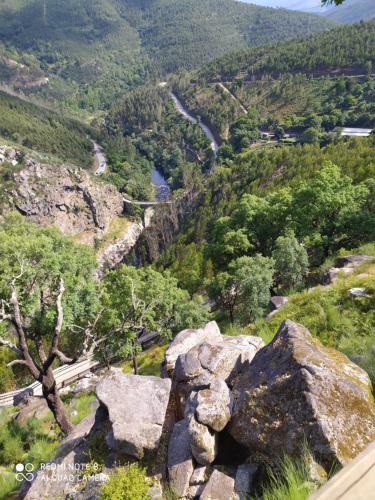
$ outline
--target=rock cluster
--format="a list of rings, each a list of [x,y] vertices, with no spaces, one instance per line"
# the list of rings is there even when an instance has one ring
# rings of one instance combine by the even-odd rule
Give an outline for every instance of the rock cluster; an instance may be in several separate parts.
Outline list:
[[[372,262],[374,259],[374,257],[366,255],[350,255],[337,258],[334,267],[330,268],[327,272],[326,276],[326,280],[329,283],[333,283],[338,280],[340,275],[348,276],[358,267],[363,264],[367,262]]]
[[[107,410],[110,424],[110,430],[106,438],[109,448],[118,452],[140,459],[147,455],[151,454],[157,449],[161,437],[170,395],[171,380],[150,376],[127,375],[120,369],[112,369],[110,374],[101,381],[96,388],[96,395],[101,406]]]
[[[122,214],[123,210],[123,202],[122,197],[114,187],[93,181],[89,174],[80,169],[63,165],[58,167],[30,161],[26,167],[19,172],[14,174],[15,188],[12,193],[12,202],[17,210],[35,222],[43,226],[53,224],[59,227],[64,234],[75,236],[79,234],[84,242],[93,243],[95,238],[100,238],[106,233],[113,218]]]
[[[161,485],[167,482],[178,498],[208,500],[243,500],[250,498],[266,467],[276,463],[283,453],[299,459],[304,455],[306,444],[310,453],[311,480],[319,482],[322,474],[338,463],[343,465],[360,453],[375,437],[375,407],[368,375],[344,355],[323,346],[303,326],[288,320],[282,323],[272,342],[265,346],[260,338],[250,336],[228,337],[221,334],[216,323],[212,322],[199,330],[186,330],[177,335],[164,355],[169,377],[127,375],[120,369],[113,369],[96,385],[96,394],[100,404],[95,417],[112,460],[150,459],[158,478],[149,493],[152,500],[161,499]],[[40,491],[41,479],[38,474],[38,480],[30,489],[27,498],[36,498]],[[77,452],[69,449],[64,461],[76,460]],[[96,490],[90,498],[98,498]]]
[[[272,463],[284,452],[300,458],[307,443],[315,468],[322,464],[327,471],[335,463],[345,464],[375,439],[375,407],[367,374],[343,355],[334,350],[323,347],[303,326],[285,320],[270,344],[264,347],[260,338],[243,336],[231,338],[220,335],[216,324],[211,323],[204,329],[182,332],[166,351],[165,359],[172,379],[172,388],[176,400],[178,420],[173,430],[168,449],[168,470],[170,483],[180,498],[221,499],[247,499],[259,467]],[[230,445],[243,463],[238,463],[225,453],[223,442],[232,438]]]

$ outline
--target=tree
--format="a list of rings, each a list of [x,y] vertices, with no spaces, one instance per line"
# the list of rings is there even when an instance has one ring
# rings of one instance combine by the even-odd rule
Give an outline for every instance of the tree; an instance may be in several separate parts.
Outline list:
[[[277,284],[279,284],[282,290],[291,289],[301,289],[308,271],[308,256],[305,248],[296,239],[293,231],[289,229],[284,236],[280,236],[276,241],[274,250],[272,254],[275,264],[275,276]]]
[[[175,333],[185,328],[202,326],[208,319],[208,310],[199,299],[191,300],[189,294],[177,286],[177,281],[168,274],[162,274],[149,267],[140,269],[123,265],[118,270],[108,273],[104,280],[103,304],[105,308],[100,323],[102,330],[110,333],[108,348],[114,353],[123,357],[132,356],[134,373],[137,373],[137,353],[142,349],[138,341],[141,334],[149,332],[157,332],[165,339],[169,339]]]
[[[275,136],[278,141],[279,141],[285,136],[285,132],[283,127],[279,126],[275,129]]]
[[[93,274],[96,264],[93,252],[88,248],[75,245],[72,240],[61,235],[56,228],[42,229],[27,223],[19,215],[11,215],[6,217],[0,225],[0,258],[1,262],[0,277],[0,345],[16,354],[16,358],[7,364],[9,368],[18,365],[24,366],[36,381],[41,382],[43,395],[59,426],[64,433],[69,433],[72,427],[59,395],[52,368],[56,361],[72,364],[90,354],[95,346],[90,320],[94,321],[98,305],[96,289]],[[71,355],[63,354],[62,349]]]
[[[326,5],[335,4],[337,6],[341,5],[346,0],[321,0],[322,5]]]
[[[208,287],[210,296],[229,312],[231,322],[233,323],[236,316],[241,322],[245,324],[256,319],[262,315],[268,304],[270,299],[270,291],[273,281],[273,259],[262,256],[258,254],[253,257],[244,256],[233,261],[229,266],[227,272],[220,273],[216,276]]]
[[[306,129],[302,135],[301,138],[301,142],[304,144],[313,144],[319,142],[320,134],[318,129],[311,127],[307,129]]]

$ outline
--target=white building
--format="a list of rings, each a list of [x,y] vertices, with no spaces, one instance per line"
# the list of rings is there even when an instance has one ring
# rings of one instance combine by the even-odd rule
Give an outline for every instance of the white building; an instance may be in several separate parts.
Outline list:
[[[371,134],[372,130],[373,129],[355,128],[343,128],[341,132],[342,137],[343,136],[362,137],[367,137]]]

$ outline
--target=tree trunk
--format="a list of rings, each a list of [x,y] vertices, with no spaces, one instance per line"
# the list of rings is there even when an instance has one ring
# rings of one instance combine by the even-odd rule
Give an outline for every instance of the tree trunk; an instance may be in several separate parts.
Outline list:
[[[53,374],[52,369],[49,369],[46,374],[42,375],[42,382],[41,380],[43,394],[49,408],[52,412],[57,423],[64,434],[68,434],[72,431],[73,427],[71,423],[59,394]]]
[[[135,351],[134,350],[132,355],[133,363],[133,370],[135,375],[139,374],[138,373],[138,370],[137,355]]]

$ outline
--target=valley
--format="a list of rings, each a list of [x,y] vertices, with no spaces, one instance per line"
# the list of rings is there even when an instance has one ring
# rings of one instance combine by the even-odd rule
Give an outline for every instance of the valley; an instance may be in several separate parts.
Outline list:
[[[347,469],[351,491],[368,491],[373,478],[355,476],[357,459],[372,462],[375,437],[375,134],[375,21],[352,23],[352,0],[325,10],[326,17],[227,0],[14,0],[2,0],[0,10],[0,500],[47,498],[106,500],[311,500],[340,485]],[[351,17],[345,25],[328,20],[330,11]],[[55,476],[65,469],[74,469],[68,478]]]

